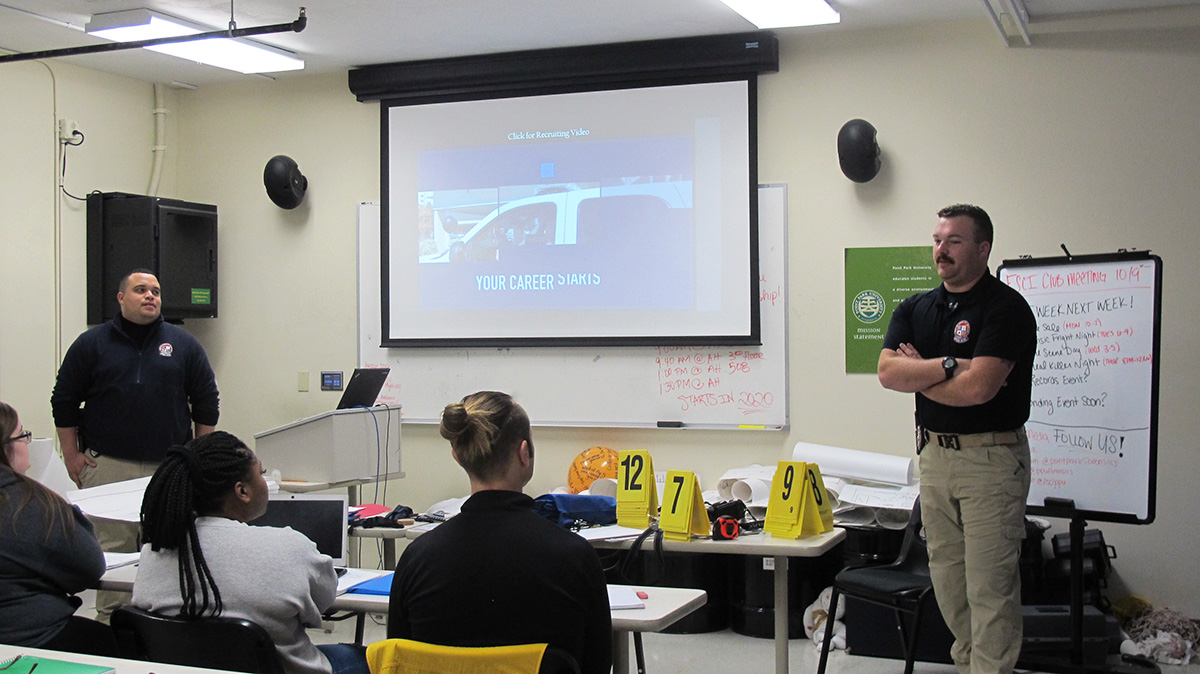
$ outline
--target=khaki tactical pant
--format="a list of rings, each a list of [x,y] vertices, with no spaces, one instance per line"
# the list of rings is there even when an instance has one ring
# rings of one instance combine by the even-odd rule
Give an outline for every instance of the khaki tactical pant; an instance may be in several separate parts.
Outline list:
[[[92,487],[152,475],[158,466],[157,462],[131,461],[88,453],[88,457],[97,463],[96,467],[85,467],[80,476],[84,488]],[[139,523],[114,520],[89,516],[102,549],[107,552],[137,552],[139,548]],[[96,601],[97,619],[107,624],[113,610],[130,602],[131,593],[101,590],[97,592]]]
[[[1030,450],[1023,428],[1011,433],[963,435],[940,443],[934,431],[919,455],[921,506],[930,559],[930,569],[938,606],[955,639],[951,654],[960,674],[1011,674],[1019,656],[1022,640],[1019,561],[1024,535],[1024,513],[1030,482]]]

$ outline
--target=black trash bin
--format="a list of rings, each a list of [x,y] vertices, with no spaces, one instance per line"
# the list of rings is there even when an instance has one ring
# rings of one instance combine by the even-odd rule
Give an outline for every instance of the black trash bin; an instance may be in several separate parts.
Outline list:
[[[741,559],[735,555],[664,552],[660,561],[652,550],[652,546],[648,545],[638,553],[638,559],[625,567],[631,571],[623,575],[619,573],[620,565],[609,574],[609,581],[617,583],[703,589],[708,595],[705,605],[666,628],[662,632],[678,634],[688,634],[714,632],[726,629],[730,623],[730,590],[731,566]],[[628,551],[622,551],[620,558],[623,562]]]
[[[758,556],[737,556],[738,563],[734,567],[731,610],[731,629],[740,634],[763,638],[774,638],[775,613],[774,608],[774,570],[764,569],[766,557]],[[803,623],[804,610],[815,601],[823,589],[831,585],[836,574],[843,566],[843,543],[819,557],[789,557],[788,580],[788,638],[806,638]]]

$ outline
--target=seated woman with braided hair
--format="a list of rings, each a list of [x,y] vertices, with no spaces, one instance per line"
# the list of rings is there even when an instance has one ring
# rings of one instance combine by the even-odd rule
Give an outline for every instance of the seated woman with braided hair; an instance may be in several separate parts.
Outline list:
[[[247,619],[263,627],[273,639],[286,674],[368,674],[364,648],[344,644],[313,645],[304,628],[317,627],[336,596],[337,579],[331,558],[318,552],[316,546],[302,534],[289,528],[257,527],[246,524],[265,513],[269,495],[260,460],[237,437],[219,430],[190,441],[186,447],[171,447],[147,486],[141,510],[143,545],[132,601],[134,606],[163,615],[178,615],[191,619],[220,615]]]

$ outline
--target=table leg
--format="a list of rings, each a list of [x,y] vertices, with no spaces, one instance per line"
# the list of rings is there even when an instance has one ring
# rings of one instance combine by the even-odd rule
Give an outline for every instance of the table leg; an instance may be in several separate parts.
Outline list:
[[[386,537],[381,539],[383,542],[383,555],[384,569],[393,571],[396,567],[397,558],[396,557],[396,543],[394,538]]]
[[[629,674],[629,658],[630,636],[629,631],[614,630],[613,635],[613,674]]]
[[[775,642],[776,674],[788,674],[789,668],[789,655],[788,650],[789,630],[788,585],[788,556],[774,556],[774,579],[775,599],[774,603],[775,631]]]
[[[349,546],[347,561],[350,567],[357,568],[361,566],[360,561],[360,556],[359,552],[360,548],[359,544]],[[355,485],[348,486],[348,507],[354,507],[359,505],[359,488]]]

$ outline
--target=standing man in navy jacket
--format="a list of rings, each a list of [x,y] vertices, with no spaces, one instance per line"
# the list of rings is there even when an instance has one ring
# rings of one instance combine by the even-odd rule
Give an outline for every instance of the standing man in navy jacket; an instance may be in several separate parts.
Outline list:
[[[139,268],[122,279],[117,295],[121,313],[110,322],[94,327],[79,336],[68,350],[61,365],[51,399],[53,413],[64,461],[72,480],[83,488],[152,475],[169,447],[215,430],[219,414],[219,398],[214,374],[200,342],[181,328],[164,322],[161,316],[161,287],[153,272]],[[137,523],[97,521],[97,535],[105,551],[137,552]]]

